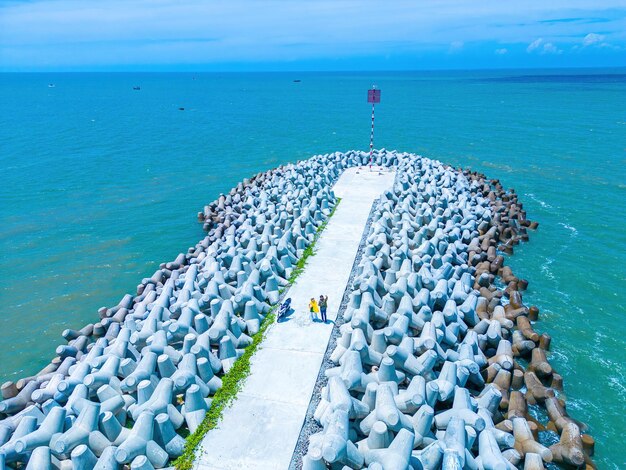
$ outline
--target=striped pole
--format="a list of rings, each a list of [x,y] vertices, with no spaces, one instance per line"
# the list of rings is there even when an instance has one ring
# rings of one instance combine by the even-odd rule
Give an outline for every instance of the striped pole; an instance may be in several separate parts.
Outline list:
[[[374,85],[372,89],[368,90],[368,103],[372,104],[371,126],[370,143],[370,156],[369,161],[370,171],[372,170],[373,156],[373,148],[374,130],[375,108],[375,104],[380,102],[380,90]]]
[[[370,156],[369,160],[370,172],[372,167],[373,154],[373,150],[374,130],[375,108],[375,104],[373,103],[372,103],[371,127],[370,146]]]

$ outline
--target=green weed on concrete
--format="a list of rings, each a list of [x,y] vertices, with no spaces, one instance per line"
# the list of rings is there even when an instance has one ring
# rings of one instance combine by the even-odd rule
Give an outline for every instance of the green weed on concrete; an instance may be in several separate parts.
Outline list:
[[[267,329],[275,320],[275,316],[272,309],[263,321],[259,330],[253,337],[253,342],[246,348],[244,354],[236,360],[229,372],[222,377],[222,386],[214,395],[211,406],[203,421],[196,431],[187,437],[183,454],[175,460],[174,465],[177,470],[191,470],[195,456],[196,449],[198,448],[205,434],[216,427],[221,417],[224,410],[232,403],[241,387],[243,380],[248,376],[250,369],[250,360],[255,353],[263,339]]]

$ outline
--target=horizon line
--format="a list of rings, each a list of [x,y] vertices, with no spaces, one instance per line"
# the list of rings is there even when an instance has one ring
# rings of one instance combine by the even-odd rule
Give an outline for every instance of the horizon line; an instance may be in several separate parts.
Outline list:
[[[526,70],[573,70],[626,69],[626,65],[610,65],[608,66],[579,66],[521,67],[449,68],[398,69],[380,69],[360,70],[350,69],[340,70],[334,69],[322,70],[318,69],[314,70],[234,70],[230,69],[220,70],[194,70],[190,69],[174,70],[106,70],[99,69],[83,70],[0,70],[0,74],[25,73],[23,74],[66,73],[171,73],[208,73],[212,74],[219,73],[347,73],[379,73],[420,72],[461,72],[484,71],[505,71],[509,70],[513,71]]]

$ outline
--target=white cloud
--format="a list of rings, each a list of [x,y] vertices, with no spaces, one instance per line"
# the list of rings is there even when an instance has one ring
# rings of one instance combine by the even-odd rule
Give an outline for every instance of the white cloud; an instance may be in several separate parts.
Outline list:
[[[495,50],[495,54],[498,55],[506,55],[508,52],[509,51],[505,48],[499,48]]]
[[[619,51],[623,48],[620,47],[609,43],[604,42],[600,44],[599,45],[598,47],[602,49],[607,49],[611,51]]]
[[[543,42],[543,38],[539,38],[530,43],[526,50],[527,50],[528,53],[530,53],[539,48]]]
[[[454,41],[450,43],[449,49],[449,53],[453,53],[458,52],[462,50],[464,46],[464,42],[462,41]]]
[[[592,33],[588,33],[583,39],[583,46],[587,47],[595,44],[600,43],[604,40],[605,36],[600,34]]]
[[[540,54],[561,54],[563,51],[556,46],[551,42],[544,42],[544,38],[538,38],[529,44],[526,50],[529,53],[537,52]]]
[[[561,54],[563,51],[550,42],[546,43],[545,43],[541,52],[541,54]]]

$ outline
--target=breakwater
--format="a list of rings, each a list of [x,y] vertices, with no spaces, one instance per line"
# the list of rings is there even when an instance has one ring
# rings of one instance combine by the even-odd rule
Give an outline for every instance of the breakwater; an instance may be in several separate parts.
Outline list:
[[[531,322],[537,320],[538,308],[525,306],[521,297],[529,282],[516,277],[505,263],[504,254],[512,254],[514,245],[528,239],[527,228],[538,225],[528,220],[515,193],[480,174],[455,170],[429,159],[400,158],[395,189],[384,194],[378,204],[351,287],[348,305],[340,312],[337,345],[326,354],[333,367],[325,369],[326,386],[322,388],[312,420],[307,420],[300,438],[309,436],[306,451],[298,446],[292,466],[312,470],[340,467],[394,470],[426,468],[542,469],[546,464],[593,468],[593,438],[580,432],[586,427],[566,415],[561,376],[550,366],[546,353],[550,347],[550,335],[536,333]]]
[[[325,155],[257,175],[243,182],[198,214],[208,232],[207,237],[138,285],[136,295],[126,295],[116,307],[100,309],[100,321],[76,331],[68,329],[62,334],[68,342],[57,349],[58,356],[38,375],[2,385],[0,412],[7,417],[0,422],[0,459],[12,466],[27,464],[33,468],[115,468],[130,463],[132,468],[162,468],[182,452],[184,443],[179,433],[196,430],[210,405],[210,398],[221,385],[220,377],[231,368],[288,282],[296,260],[301,256],[336,201],[330,187],[344,168],[366,163],[367,155],[357,152]],[[482,204],[475,204],[479,190],[462,192],[468,187],[480,188],[478,175],[460,175],[438,163],[407,154],[377,152],[376,165],[397,166],[408,174],[400,179],[401,192],[380,201],[388,209],[400,204],[407,211],[383,218],[389,230],[376,231],[379,241],[369,244],[365,255],[379,257],[385,262],[378,267],[383,286],[393,279],[389,265],[404,248],[382,245],[382,235],[395,227],[399,233],[422,238],[427,250],[420,258],[430,257],[418,279],[436,302],[430,305],[432,317],[443,317],[446,328],[431,318],[430,332],[468,336],[461,326],[464,320],[481,339],[464,343],[489,355],[491,349],[512,340],[512,326],[501,321],[508,313],[503,297],[520,303],[518,318],[531,313],[521,306],[519,291],[525,283],[512,277],[504,293],[493,286],[492,274],[504,274],[503,259],[495,250],[510,251],[515,241],[524,236],[523,213],[514,196],[493,185],[493,198],[483,194]],[[388,328],[400,328],[397,335],[411,337],[419,328],[408,315],[381,303],[385,295],[381,290],[378,308],[388,313]],[[468,348],[441,340],[437,342],[447,361],[437,355],[429,372],[441,372],[445,363],[460,362],[452,356],[457,346],[460,354]],[[512,356],[509,368],[473,359],[477,366],[498,376],[502,369],[513,377],[528,351]],[[420,188],[412,162],[433,170],[433,184]],[[414,203],[425,196],[432,215],[418,219]],[[456,301],[466,295],[456,312],[450,312],[446,295]],[[395,284],[410,286],[403,281],[402,264],[395,271]],[[405,372],[398,389],[419,379]],[[469,306],[481,320],[472,325],[465,312]],[[348,389],[358,401],[365,402],[358,389]],[[307,462],[324,465],[311,451]],[[389,360],[361,366],[389,367]],[[434,409],[451,404],[449,394]],[[468,386],[468,409],[473,406],[469,395],[478,389]],[[507,421],[493,414],[494,426]],[[373,230],[381,230],[381,217],[377,217]],[[471,449],[476,439],[466,439],[465,446]],[[476,216],[463,226],[466,213]],[[447,366],[443,379],[451,377],[449,370],[456,366]],[[410,321],[405,332],[403,326],[402,315]],[[456,258],[445,257],[456,246]],[[424,193],[411,197],[409,189]],[[344,448],[353,450],[349,443],[348,433]],[[372,333],[380,325],[372,320]],[[406,196],[409,206],[398,203]],[[387,438],[397,432],[390,427]],[[547,349],[547,336],[540,345]],[[492,340],[481,344],[486,334]],[[498,305],[504,313],[496,315]],[[478,293],[469,293],[473,285]]]

